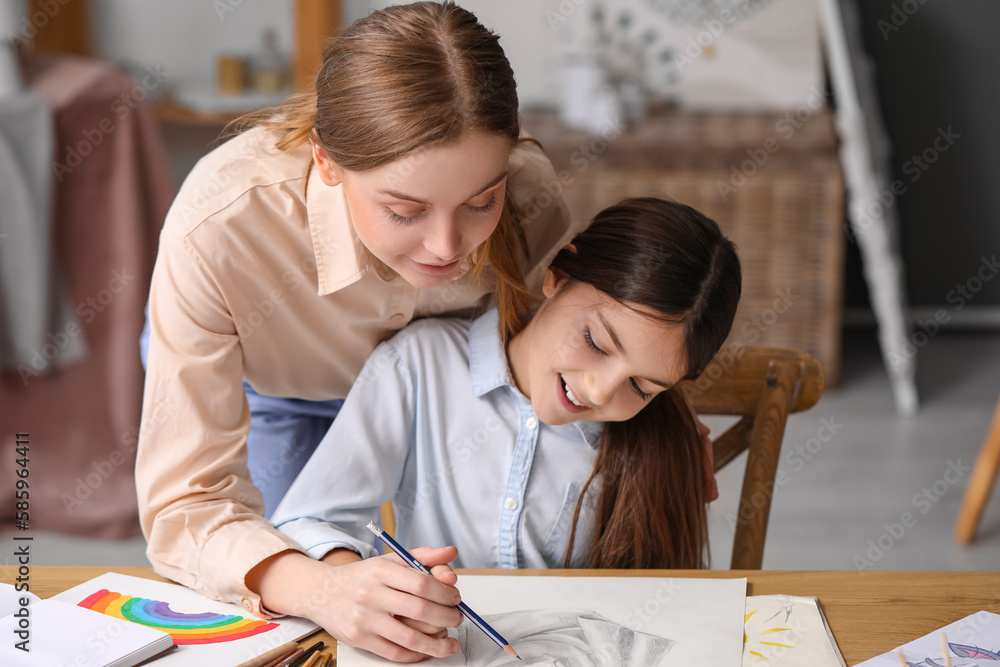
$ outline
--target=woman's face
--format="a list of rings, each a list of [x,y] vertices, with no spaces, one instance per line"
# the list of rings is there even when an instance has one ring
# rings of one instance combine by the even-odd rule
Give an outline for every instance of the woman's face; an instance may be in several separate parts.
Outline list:
[[[441,286],[456,276],[460,264],[489,237],[498,223],[503,208],[510,150],[508,138],[499,135],[467,131],[457,141],[444,145],[430,147],[393,162],[365,171],[351,171],[340,168],[314,142],[313,154],[324,184],[342,186],[356,234],[370,252],[415,287],[424,288]]]
[[[550,425],[564,424],[581,419],[600,421],[624,421],[632,418],[655,396],[682,378],[686,372],[686,351],[682,325],[665,323],[639,312],[640,307],[619,303],[590,285],[559,277],[550,269],[546,275],[543,289],[546,299],[527,326],[509,342],[508,355],[518,388],[529,399],[538,418]]]

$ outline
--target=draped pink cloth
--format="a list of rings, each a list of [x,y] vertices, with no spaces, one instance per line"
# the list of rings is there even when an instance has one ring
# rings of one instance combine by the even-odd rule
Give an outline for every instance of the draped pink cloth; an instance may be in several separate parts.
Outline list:
[[[26,81],[50,101],[55,117],[55,154],[53,158],[53,189],[52,252],[77,315],[79,331],[53,330],[39,363],[56,352],[64,336],[83,335],[90,353],[80,362],[53,371],[51,362],[3,373],[0,383],[0,498],[0,529],[12,529],[15,509],[13,499],[19,466],[15,445],[16,433],[27,433],[31,528],[114,539],[139,534],[133,472],[143,384],[138,342],[160,228],[174,194],[157,125],[145,98],[161,81],[154,72],[135,82],[110,64],[93,60],[35,55],[26,57]]]

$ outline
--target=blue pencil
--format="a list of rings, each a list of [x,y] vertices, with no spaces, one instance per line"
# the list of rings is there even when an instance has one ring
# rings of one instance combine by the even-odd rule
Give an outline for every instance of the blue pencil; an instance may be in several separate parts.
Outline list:
[[[505,639],[463,602],[460,602],[457,607],[465,617],[481,630],[506,652],[521,660],[518,655]],[[408,564],[419,571],[429,574],[431,573],[410,554],[403,547],[384,531],[382,527],[374,522],[369,522],[367,527],[378,537],[394,552]]]

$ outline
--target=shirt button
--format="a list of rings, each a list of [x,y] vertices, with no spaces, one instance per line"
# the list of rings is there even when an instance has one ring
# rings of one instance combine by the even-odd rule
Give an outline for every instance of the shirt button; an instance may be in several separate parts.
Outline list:
[[[508,497],[504,503],[504,507],[508,510],[512,511],[516,509],[518,505],[517,499],[513,497]]]
[[[253,608],[252,604],[249,599],[245,598],[242,599],[242,604],[245,609],[249,612],[253,613]]]
[[[528,417],[525,421],[525,427],[530,430],[535,430],[538,425],[538,420],[534,417]]]
[[[405,318],[404,314],[400,313],[396,313],[391,316],[391,321],[395,324],[399,324],[403,322]]]

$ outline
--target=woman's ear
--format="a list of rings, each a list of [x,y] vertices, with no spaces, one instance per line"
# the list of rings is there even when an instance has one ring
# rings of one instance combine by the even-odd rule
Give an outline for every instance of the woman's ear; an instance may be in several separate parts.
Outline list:
[[[543,295],[547,298],[553,297],[569,279],[568,275],[559,269],[550,267],[547,270],[543,280],[542,291]]]
[[[319,144],[315,129],[310,131],[310,141],[314,163],[324,184],[331,186],[339,185],[342,181],[340,168],[329,156],[325,149]]]

